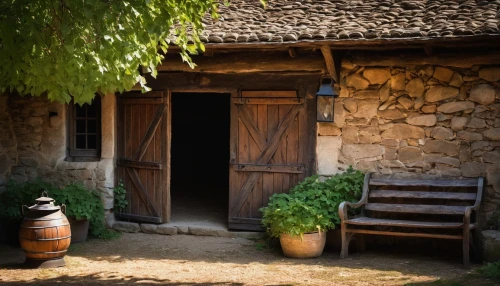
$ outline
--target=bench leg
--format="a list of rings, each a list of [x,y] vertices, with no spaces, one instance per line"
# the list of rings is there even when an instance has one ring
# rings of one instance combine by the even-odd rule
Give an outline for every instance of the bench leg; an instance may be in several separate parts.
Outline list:
[[[340,258],[344,258],[347,257],[348,253],[348,245],[346,233],[346,227],[345,223],[341,223],[341,239],[342,243],[341,248]]]
[[[469,227],[464,227],[463,230],[463,264],[464,268],[468,268],[470,267],[469,262],[469,250],[470,236],[470,232],[468,228]]]
[[[364,237],[366,237],[362,234],[357,234],[356,238],[357,244],[357,251],[360,253],[364,252],[366,250],[366,246]]]

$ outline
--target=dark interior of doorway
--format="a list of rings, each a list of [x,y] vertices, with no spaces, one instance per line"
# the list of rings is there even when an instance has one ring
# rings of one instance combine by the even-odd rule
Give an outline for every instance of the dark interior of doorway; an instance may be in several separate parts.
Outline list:
[[[214,223],[227,226],[229,187],[229,167],[230,94],[212,93],[172,93],[171,171],[171,222],[193,224]]]

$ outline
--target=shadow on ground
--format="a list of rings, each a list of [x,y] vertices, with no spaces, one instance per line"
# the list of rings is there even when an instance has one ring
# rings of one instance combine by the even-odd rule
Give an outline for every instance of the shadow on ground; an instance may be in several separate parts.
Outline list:
[[[93,240],[84,243],[72,245],[66,258],[67,266],[58,270],[51,270],[45,277],[41,276],[44,270],[23,270],[24,254],[21,249],[0,244],[0,285],[4,274],[17,275],[21,273],[32,275],[37,279],[18,278],[9,281],[8,285],[41,284],[69,284],[73,285],[94,284],[153,284],[176,285],[244,285],[223,280],[241,282],[241,276],[248,275],[249,271],[255,271],[255,275],[262,277],[269,275],[282,275],[284,284],[274,283],[276,285],[286,285],[288,281],[286,275],[301,276],[330,285],[343,280],[348,285],[357,280],[369,282],[381,282],[376,285],[402,285],[412,282],[417,282],[414,277],[425,277],[425,283],[416,285],[425,285],[430,281],[435,281],[428,285],[468,285],[453,283],[438,284],[470,274],[478,264],[473,265],[472,270],[463,270],[461,263],[461,254],[448,255],[444,253],[408,248],[386,247],[381,250],[372,250],[362,253],[354,253],[345,259],[340,259],[338,249],[328,250],[319,258],[311,259],[292,259],[284,257],[278,244],[265,241],[253,241],[237,238],[202,237],[181,235],[170,236],[138,234],[124,234],[120,239],[111,241]],[[188,275],[199,275],[198,270],[214,280],[195,279]],[[482,278],[481,283],[475,281],[472,285],[495,285]],[[150,271],[162,270],[151,277]],[[202,281],[222,281],[220,282],[200,282]],[[139,269],[137,263],[142,263]],[[174,270],[178,273],[169,272]]]
[[[211,282],[207,283],[203,282],[173,282],[167,279],[142,278],[135,276],[119,277],[112,275],[107,275],[104,273],[96,273],[92,274],[73,276],[63,275],[55,278],[43,279],[37,279],[25,282],[19,281],[13,282],[11,281],[3,283],[0,278],[0,285],[74,285],[108,285],[112,284],[119,285],[132,285],[137,284],[148,285],[152,284],[167,285],[194,285],[223,286],[242,286],[242,283],[220,282]]]

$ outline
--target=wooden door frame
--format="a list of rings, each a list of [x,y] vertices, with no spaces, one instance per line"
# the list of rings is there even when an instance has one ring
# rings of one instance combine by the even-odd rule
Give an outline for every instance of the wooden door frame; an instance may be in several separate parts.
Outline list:
[[[206,88],[201,87],[197,89],[175,88],[169,88],[170,102],[171,103],[173,94],[176,93],[204,94],[209,94],[218,93],[227,95],[228,93],[230,96],[230,101],[227,103],[230,104],[230,122],[229,145],[229,159],[228,165],[229,179],[231,175],[230,161],[231,163],[233,156],[233,153],[235,157],[236,144],[236,140],[232,139],[233,118],[234,118],[232,111],[231,98],[238,96],[239,90],[233,88],[229,89],[221,88],[218,89]],[[169,104],[169,137],[168,147],[169,145],[168,153],[169,155],[167,164],[169,172],[168,183],[168,189],[169,197],[168,201],[169,207],[168,206],[169,218],[171,213],[171,209],[170,202],[171,204],[170,193],[170,179],[171,156],[170,158],[171,150],[171,142],[172,138],[171,133],[171,124],[172,104]],[[230,183],[230,179],[227,183],[228,188],[227,195],[229,198]],[[229,216],[229,200],[228,202],[227,210],[228,212],[228,218]],[[235,117],[237,121],[239,117]]]

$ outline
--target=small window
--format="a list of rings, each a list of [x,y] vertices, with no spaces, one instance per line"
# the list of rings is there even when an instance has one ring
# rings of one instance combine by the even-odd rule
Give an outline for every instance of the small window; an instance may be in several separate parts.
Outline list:
[[[81,106],[72,102],[68,105],[68,161],[95,161],[100,159],[101,151],[101,104],[100,96],[96,95],[91,104],[85,104]]]

